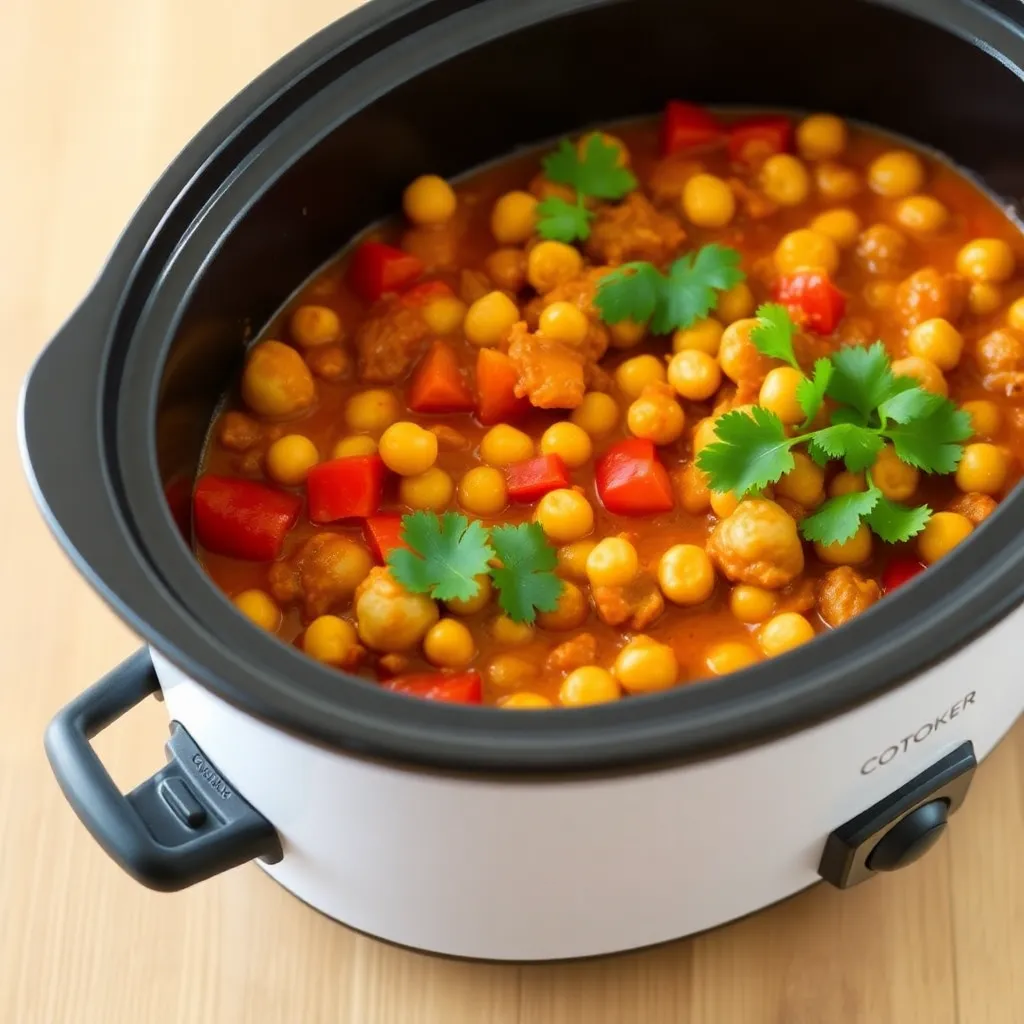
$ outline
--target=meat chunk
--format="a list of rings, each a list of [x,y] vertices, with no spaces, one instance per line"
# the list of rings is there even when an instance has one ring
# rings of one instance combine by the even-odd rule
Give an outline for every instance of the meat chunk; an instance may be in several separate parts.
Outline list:
[[[856,251],[857,258],[869,273],[889,277],[898,272],[905,256],[907,247],[907,240],[905,235],[894,227],[880,222],[869,227],[862,232],[857,242]]]
[[[897,290],[895,304],[896,312],[904,327],[910,328],[928,319],[941,317],[955,324],[962,314],[967,294],[967,281],[959,275],[950,273],[942,274],[936,268],[929,266],[916,271],[903,280]]]
[[[218,438],[221,445],[230,451],[241,452],[248,450],[261,440],[263,431],[261,424],[252,418],[238,411],[228,411],[224,416],[221,422]]]
[[[556,646],[550,653],[545,662],[545,670],[550,673],[566,673],[582,666],[591,665],[596,662],[597,648],[596,638],[592,634],[582,633],[577,636]]]
[[[704,164],[677,152],[659,160],[652,169],[647,181],[647,186],[655,201],[662,204],[679,204],[685,185],[690,178],[704,171]]]
[[[650,576],[640,575],[631,584],[615,586],[600,586],[592,588],[592,597],[599,617],[607,624],[613,626],[625,625],[632,630],[643,630],[659,618],[665,609],[664,600],[655,581]]]
[[[1013,398],[1024,396],[1024,341],[1017,332],[1007,328],[1001,328],[990,332],[976,343],[976,358],[983,375],[983,384],[986,390]]]
[[[737,201],[751,219],[757,220],[766,218],[773,215],[778,209],[778,204],[744,182],[740,178],[730,177],[727,182]]]
[[[951,503],[948,510],[963,515],[976,526],[982,522],[997,509],[998,503],[991,496],[975,492],[970,492],[960,496]]]
[[[850,566],[840,566],[829,571],[822,580],[818,596],[818,611],[824,621],[833,628],[840,626],[855,616],[863,612],[880,598],[881,590],[876,582],[863,577]]]
[[[315,376],[328,381],[338,381],[346,378],[351,374],[352,362],[348,354],[340,345],[324,345],[311,349],[306,353],[305,358],[307,364]]]
[[[396,297],[380,304],[361,325],[356,336],[359,373],[362,380],[373,383],[394,383],[404,376],[421,354],[430,331],[419,309],[405,305]]]
[[[555,302],[565,301],[573,303],[590,318],[597,318],[598,312],[593,302],[600,280],[611,271],[612,267],[603,266],[588,269],[580,276],[557,286],[531,302],[527,307],[527,314],[538,318],[543,309]]]
[[[602,207],[595,217],[586,249],[590,258],[613,266],[634,260],[648,261],[661,265],[674,256],[686,238],[686,233],[675,218],[659,212],[645,196],[638,192],[632,192],[621,204]]]
[[[511,328],[508,354],[516,368],[518,375],[515,392],[518,397],[527,397],[532,405],[540,408],[573,409],[582,403],[587,384],[586,360],[582,352],[560,343],[547,341],[530,334],[524,321]]]
[[[416,647],[430,628],[440,618],[436,603],[426,595],[410,593],[395,580],[387,568],[378,566],[373,568],[357,587],[355,593],[355,608],[359,638],[371,649],[386,653],[399,653]]]
[[[369,553],[363,546],[344,536],[328,532],[320,532],[308,539],[294,556],[272,566],[269,575],[271,593],[282,604],[300,602],[304,621],[309,621],[346,603],[370,571],[372,563]]]
[[[463,450],[469,447],[469,441],[466,436],[456,429],[445,424],[441,424],[430,427],[430,432],[434,434],[437,439],[439,449],[449,451]]]
[[[794,519],[779,505],[767,499],[748,499],[740,502],[733,512],[718,523],[707,542],[707,553],[723,574],[732,581],[773,589],[780,589],[797,577],[804,568],[803,548]]]

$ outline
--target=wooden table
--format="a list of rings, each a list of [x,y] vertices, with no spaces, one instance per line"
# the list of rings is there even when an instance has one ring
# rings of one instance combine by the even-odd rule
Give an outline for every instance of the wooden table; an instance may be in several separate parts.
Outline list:
[[[258,71],[349,6],[332,0],[5,0],[0,6],[0,140],[0,307],[8,324],[0,350],[0,469],[5,482],[0,717],[0,1017],[3,1024],[660,1024],[1017,1024],[1024,1019],[1024,722],[984,765],[948,839],[916,866],[847,894],[820,886],[777,908],[708,935],[636,954],[576,964],[528,967],[473,965],[404,952],[349,932],[305,908],[250,866],[175,896],[158,895],[135,885],[101,853],[67,807],[45,763],[40,737],[51,712],[133,649],[137,642],[68,566],[34,510],[20,470],[13,428],[18,389],[33,357],[90,285],[106,253],[150,183],[198,127]],[[103,735],[99,749],[126,788],[159,766],[165,727],[161,708],[152,702]]]

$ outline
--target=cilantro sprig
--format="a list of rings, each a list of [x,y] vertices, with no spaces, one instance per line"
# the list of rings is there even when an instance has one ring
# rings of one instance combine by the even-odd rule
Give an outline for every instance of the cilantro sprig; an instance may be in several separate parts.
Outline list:
[[[928,474],[954,473],[972,429],[969,416],[946,398],[923,390],[914,379],[895,375],[886,349],[880,341],[870,346],[842,348],[830,357],[817,360],[810,377],[804,375],[797,388],[797,399],[806,418],[798,433],[790,436],[777,414],[760,406],[726,413],[715,422],[716,441],[701,450],[696,465],[708,475],[709,486],[716,491],[732,491],[740,498],[772,484],[794,468],[793,450],[805,446],[808,455],[820,465],[841,460],[848,471],[866,473],[866,490],[828,499],[800,523],[804,538],[828,545],[848,541],[863,522],[884,541],[894,543],[910,539],[922,530],[933,513],[927,505],[912,507],[886,499],[869,472],[888,441],[899,460]],[[796,328],[784,307],[768,303],[757,310],[758,323],[750,332],[751,341],[762,354],[786,362],[803,374],[792,344]],[[828,399],[832,403],[827,425],[809,431]]]
[[[553,611],[557,605],[564,583],[552,572],[557,564],[556,552],[548,543],[540,526],[534,523],[494,527],[490,531],[459,513],[447,512],[440,516],[420,510],[402,517],[401,537],[408,547],[395,549],[388,554],[387,563],[397,581],[413,593],[425,593],[439,600],[470,600],[480,592],[479,576],[489,575],[497,589],[499,606],[515,622],[533,623],[537,611]]]
[[[717,304],[719,292],[730,289],[744,280],[745,275],[739,266],[740,255],[737,250],[712,242],[674,261],[664,273],[649,262],[638,261],[624,264],[601,278],[594,300],[602,320],[612,325],[628,320],[638,323],[648,322],[652,334],[666,334],[678,328],[686,328],[706,317]]]
[[[620,148],[595,133],[587,137],[581,151],[566,138],[561,141],[558,149],[541,160],[544,172],[549,181],[571,187],[575,192],[575,203],[554,195],[543,200],[537,206],[538,219],[537,230],[541,237],[568,243],[588,239],[594,214],[586,205],[586,199],[619,200],[639,186],[637,180],[629,169],[620,165]]]

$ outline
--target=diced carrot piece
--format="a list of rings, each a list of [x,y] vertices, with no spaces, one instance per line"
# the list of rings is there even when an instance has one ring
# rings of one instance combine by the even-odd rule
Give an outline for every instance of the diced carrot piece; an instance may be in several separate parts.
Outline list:
[[[514,501],[531,502],[538,500],[550,491],[570,486],[570,479],[564,461],[557,455],[544,455],[510,465],[506,469],[506,476],[508,496]]]
[[[476,373],[478,396],[477,417],[484,426],[502,422],[508,422],[523,415],[529,408],[528,398],[515,396],[515,386],[518,380],[518,372],[513,362],[506,354],[491,348],[482,348],[478,354]]]
[[[414,411],[421,413],[439,413],[472,411],[475,406],[473,396],[462,375],[454,349],[445,341],[435,340],[417,366],[411,381],[408,396],[408,407]]]

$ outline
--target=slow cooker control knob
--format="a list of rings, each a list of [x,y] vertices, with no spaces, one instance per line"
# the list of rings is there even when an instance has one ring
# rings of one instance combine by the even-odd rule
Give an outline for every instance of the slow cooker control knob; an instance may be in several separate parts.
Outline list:
[[[832,832],[826,841],[819,868],[820,877],[839,888],[847,888],[866,880],[878,872],[895,870],[916,861],[934,845],[946,829],[949,817],[959,808],[969,788],[976,762],[972,744],[968,741],[899,788]]]

